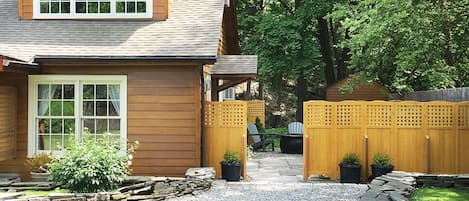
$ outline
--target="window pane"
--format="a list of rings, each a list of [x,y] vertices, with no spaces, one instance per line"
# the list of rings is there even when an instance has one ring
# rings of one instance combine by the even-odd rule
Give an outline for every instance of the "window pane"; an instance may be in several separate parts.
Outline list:
[[[120,98],[120,85],[109,85],[108,98],[109,99],[115,100],[119,100]]]
[[[52,124],[52,133],[55,134],[61,134],[62,132],[62,119],[53,119],[51,120]]]
[[[110,13],[110,2],[100,2],[100,13]]]
[[[94,134],[95,132],[95,120],[93,119],[86,119],[84,120],[83,121],[83,134]]]
[[[125,2],[120,1],[116,3],[116,12],[119,13],[125,13]]]
[[[62,116],[62,102],[60,101],[51,101],[51,110],[50,108],[51,114],[49,115],[54,116]]]
[[[51,89],[50,87],[52,94],[52,99],[62,99],[62,85],[58,85],[55,84],[51,85]]]
[[[75,120],[73,119],[64,119],[64,133],[67,134],[74,134],[75,132]]]
[[[72,101],[64,101],[63,104],[63,116],[74,116],[74,102]]]
[[[83,85],[83,99],[94,99],[94,85]]]
[[[51,13],[59,13],[59,2],[51,2]]]
[[[107,120],[105,119],[97,119],[96,122],[96,133],[99,134],[103,134],[107,133],[108,129],[107,131]]]
[[[107,116],[107,101],[96,101],[96,116]]]
[[[86,3],[84,2],[76,2],[76,13],[86,13]]]
[[[64,99],[74,99],[74,85],[64,85]],[[62,8],[63,10],[63,6],[62,4]],[[63,2],[62,3],[63,5]]]
[[[107,99],[107,85],[96,85],[96,97],[97,95],[96,99]]]
[[[40,119],[38,122],[38,133],[41,134],[46,134],[51,132],[49,132],[50,130],[50,119]]]
[[[119,116],[120,108],[120,101],[110,101],[109,104],[109,116]]]
[[[44,136],[45,146],[44,145],[45,150],[60,150],[62,147],[62,135],[52,135],[48,136]]]
[[[45,85],[41,84],[42,85],[38,85],[38,98],[41,99],[49,99],[49,85]],[[42,3],[41,4],[42,6]]]
[[[40,2],[40,13],[49,13],[49,2]]]
[[[83,115],[86,116],[94,116],[94,102],[92,101],[83,101]]]
[[[38,101],[38,115],[41,116],[49,116],[49,101]]]
[[[75,141],[75,136],[73,135],[66,135],[62,136],[64,137],[64,148],[67,148],[71,146]]]
[[[120,120],[118,119],[110,119],[109,122],[109,132],[112,134],[120,134]]]
[[[61,2],[61,13],[70,13],[70,2]]]
[[[50,135],[42,135],[38,136],[39,138],[38,142],[38,146],[39,150],[50,150],[51,145],[49,144],[51,144],[50,139]]]
[[[140,13],[145,13],[146,11],[146,2],[137,2],[137,12]]]
[[[127,4],[127,13],[135,13],[135,2],[126,2]]]
[[[88,13],[98,13],[98,2],[88,2]]]

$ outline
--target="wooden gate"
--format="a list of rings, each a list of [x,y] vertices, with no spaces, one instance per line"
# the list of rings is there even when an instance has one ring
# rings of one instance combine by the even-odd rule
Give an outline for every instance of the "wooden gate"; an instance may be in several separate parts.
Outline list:
[[[17,120],[17,92],[16,88],[12,87],[0,86],[0,161],[11,159],[15,157],[16,146]]]

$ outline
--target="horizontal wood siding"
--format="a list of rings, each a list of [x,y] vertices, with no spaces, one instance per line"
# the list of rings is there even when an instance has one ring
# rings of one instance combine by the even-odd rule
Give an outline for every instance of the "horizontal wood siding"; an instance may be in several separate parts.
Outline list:
[[[346,93],[342,94],[340,91],[340,87],[347,83],[344,79],[326,89],[326,101],[332,101],[355,100],[388,100],[388,93],[386,89],[377,83],[363,84],[360,85],[350,93]]]
[[[104,66],[96,64],[89,64],[81,66],[75,65],[44,65],[42,74],[75,74],[80,75],[93,74],[97,75],[110,74],[127,75],[128,79],[128,117],[127,121],[128,127],[128,141],[139,141],[140,145],[135,154],[132,168],[134,175],[179,176],[183,176],[187,168],[200,166],[200,92],[199,65],[175,65],[167,66],[147,65],[133,66],[130,62],[128,65],[116,64],[114,67],[111,63]],[[8,166],[10,170],[15,171],[14,166],[23,166],[26,155],[27,139],[27,113],[23,113],[21,121],[21,136],[19,141],[21,152],[19,161]],[[20,107],[23,112],[27,112],[26,81],[24,83],[25,87],[23,93],[18,94],[22,102]],[[0,171],[6,171],[2,165],[0,165]]]
[[[27,153],[27,117],[28,113],[27,104],[27,79],[26,75],[22,74],[10,73],[4,72],[0,72],[0,86],[4,86],[15,87],[17,90],[17,121],[16,152],[12,157],[13,159],[6,160],[0,162],[0,172],[14,172],[18,173],[22,175],[23,179],[27,179],[29,171],[24,164]]]
[[[165,20],[168,18],[169,12],[169,6],[172,0],[153,0],[153,19],[156,20]],[[33,0],[18,0],[18,12],[21,19],[32,19],[33,17]]]

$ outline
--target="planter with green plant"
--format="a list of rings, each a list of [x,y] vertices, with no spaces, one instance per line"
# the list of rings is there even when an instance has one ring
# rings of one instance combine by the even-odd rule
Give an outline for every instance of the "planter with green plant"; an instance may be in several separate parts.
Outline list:
[[[225,160],[221,161],[222,179],[224,179],[228,181],[240,181],[242,166],[240,158],[238,153],[231,151],[226,151],[224,154],[224,159]]]
[[[34,182],[47,182],[48,180],[49,174],[48,167],[51,162],[52,162],[53,158],[51,154],[45,153],[40,153],[35,155],[31,158],[26,159],[26,166],[30,169],[31,179]]]
[[[384,153],[375,153],[373,157],[373,162],[371,165],[372,173],[372,177],[375,178],[384,175],[393,171],[394,167],[391,163],[391,159],[388,154]]]
[[[343,158],[340,164],[339,163],[340,169],[340,182],[343,183],[358,183],[360,182],[361,170],[359,155],[355,153],[347,153]]]

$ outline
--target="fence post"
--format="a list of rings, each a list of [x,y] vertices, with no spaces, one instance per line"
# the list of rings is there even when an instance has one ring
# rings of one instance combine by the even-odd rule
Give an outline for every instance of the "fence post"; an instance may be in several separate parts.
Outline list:
[[[429,174],[430,174],[430,161],[431,163],[430,158],[430,138],[427,134],[425,137],[426,141],[426,173]]]
[[[365,160],[364,164],[365,166],[365,172],[366,180],[369,176],[368,167],[368,137],[369,136],[365,135],[364,140],[364,144]]]

